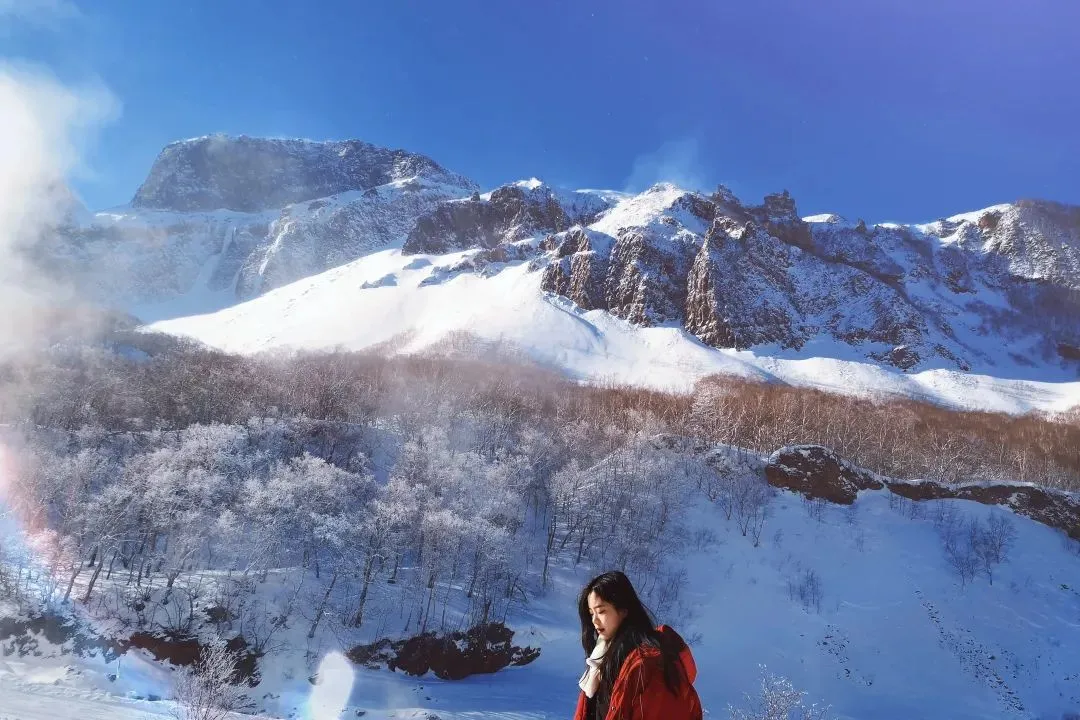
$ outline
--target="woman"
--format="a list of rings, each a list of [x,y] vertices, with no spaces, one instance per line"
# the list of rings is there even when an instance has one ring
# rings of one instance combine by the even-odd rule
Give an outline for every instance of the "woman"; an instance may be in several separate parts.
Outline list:
[[[663,626],[657,628],[625,574],[616,571],[603,574],[590,581],[581,592],[579,604],[583,648],[587,656],[586,669],[579,682],[580,690],[574,720],[702,720],[702,707],[693,685],[696,675],[696,667],[688,646],[673,629]]]

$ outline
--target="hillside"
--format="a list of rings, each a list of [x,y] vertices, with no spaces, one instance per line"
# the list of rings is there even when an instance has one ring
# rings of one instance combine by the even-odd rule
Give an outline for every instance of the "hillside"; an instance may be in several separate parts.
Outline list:
[[[1080,382],[1048,382],[945,369],[905,372],[863,360],[850,347],[829,339],[814,340],[797,353],[711,348],[677,326],[641,327],[602,310],[584,310],[567,299],[541,290],[544,277],[526,262],[488,264],[477,271],[474,252],[466,251],[439,256],[405,255],[388,249],[214,313],[159,321],[148,328],[192,338],[229,352],[252,353],[276,349],[385,348],[406,353],[459,345],[463,353],[478,354],[496,346],[579,380],[631,384],[663,389],[689,390],[698,379],[716,373],[876,397],[899,395],[939,402],[955,407],[1017,413],[1033,410],[1061,411],[1080,403]]]
[[[942,513],[958,512],[958,520],[989,517],[1002,510],[965,501],[922,504],[897,502],[885,491],[868,491],[849,507],[811,503],[785,492],[774,500],[758,547],[719,506],[702,503],[688,511],[682,556],[669,561],[681,574],[677,604],[662,604],[660,617],[691,637],[700,674],[698,688],[708,713],[724,718],[728,705],[744,705],[759,683],[760,665],[792,679],[814,702],[828,702],[835,718],[1057,718],[1080,708],[1077,609],[1080,605],[1080,559],[1051,528],[1016,516],[1016,544],[990,584],[984,576],[963,585],[950,568],[941,547]],[[573,615],[574,594],[588,574],[561,561],[551,591],[512,612],[508,620],[518,635],[543,651],[531,665],[456,682],[353,667],[336,681],[350,687],[345,718],[360,710],[372,718],[424,717],[428,712],[449,719],[483,716],[512,719],[564,717],[573,701],[581,653]],[[7,657],[0,665],[6,716],[18,720],[39,720],[50,708],[77,707],[84,713],[135,720],[167,714],[162,702],[128,701],[92,693],[132,691],[136,696],[168,697],[167,672],[137,670],[139,659],[125,657],[115,684],[102,679],[111,666],[97,661],[51,655],[47,644],[44,658]],[[303,638],[308,624],[301,622],[281,642],[290,648],[260,662],[264,711],[277,718],[302,707],[313,690],[305,677],[339,641],[327,636],[314,645]],[[371,617],[397,616],[395,590],[381,585],[370,609]],[[307,648],[310,666],[303,663],[301,648]]]
[[[131,205],[100,213],[73,213],[35,252],[42,265],[92,296],[150,322],[224,348],[245,352],[272,347],[367,347],[393,336],[409,335],[412,349],[447,340],[447,332],[463,330],[489,340],[502,338],[541,362],[587,380],[610,378],[676,387],[717,370],[866,392],[896,392],[1006,411],[1057,409],[1075,404],[1080,335],[1080,209],[1045,201],[1019,201],[921,224],[872,223],[825,214],[802,218],[786,191],[748,204],[722,187],[710,195],[662,183],[637,195],[599,190],[568,191],[530,179],[481,193],[475,184],[423,156],[354,142],[326,143],[214,136],[176,143],[163,150]],[[561,330],[550,327],[556,314],[566,315]],[[366,324],[373,316],[389,320],[377,329]],[[612,362],[598,367],[606,351]],[[575,356],[591,358],[580,368]]]

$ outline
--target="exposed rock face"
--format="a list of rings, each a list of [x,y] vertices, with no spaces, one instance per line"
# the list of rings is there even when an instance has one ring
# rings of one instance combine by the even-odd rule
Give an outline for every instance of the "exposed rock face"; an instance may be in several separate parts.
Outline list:
[[[798,215],[795,202],[786,189],[783,193],[767,195],[761,207],[750,208],[750,213],[769,234],[788,244],[805,249],[810,249],[813,243],[809,227]]]
[[[691,262],[691,247],[683,245],[668,245],[654,242],[646,228],[631,228],[620,231],[617,238],[575,227],[566,233],[550,237],[541,244],[541,249],[550,248],[556,259],[545,268],[541,286],[544,290],[567,296],[584,310],[602,309],[634,323],[647,326],[680,321],[685,300],[685,293],[683,280]]]
[[[970,500],[990,505],[1001,505],[1046,525],[1062,530],[1072,538],[1080,541],[1080,500],[1073,495],[1031,485],[1017,484],[971,485],[950,486],[924,481],[916,483],[892,480],[887,483],[890,491],[913,500],[925,500],[951,498]]]
[[[831,450],[822,446],[806,445],[780,449],[770,457],[765,469],[767,481],[775,487],[796,491],[811,499],[822,499],[839,504],[853,504],[860,490],[876,490],[884,488],[884,484],[867,471],[855,467],[844,461]]]
[[[445,202],[430,212],[418,217],[403,247],[404,254],[436,254],[476,247],[487,248],[540,234],[562,232],[572,225],[591,222],[605,204],[597,198],[595,203],[569,202],[566,208],[552,189],[541,184],[531,185],[514,184],[503,186],[493,191],[486,200],[476,194],[468,199]]]
[[[190,666],[200,661],[205,646],[195,637],[191,636],[156,634],[141,631],[133,634],[128,640],[120,641],[118,646],[123,653],[132,647],[148,651],[159,661],[168,662],[177,666]],[[235,670],[230,681],[235,684],[246,683],[254,687],[261,680],[257,664],[260,654],[250,650],[247,641],[241,636],[235,636],[226,642],[226,649],[236,656]]]
[[[71,653],[80,657],[100,657],[107,662],[113,662],[125,650],[115,640],[100,635],[91,628],[78,621],[73,622],[71,618],[49,611],[41,613],[32,613],[26,617],[0,617],[0,652],[5,657],[13,656],[20,657],[32,656],[39,657],[49,652],[50,645],[58,655]]]
[[[267,225],[258,217],[222,217],[151,213],[147,217],[129,212],[94,219],[86,224],[61,228],[43,240],[36,251],[47,258],[43,265],[64,283],[77,287],[89,297],[109,303],[132,304],[152,303],[170,299],[191,291],[213,257],[220,258],[206,285],[213,290],[229,287],[245,255],[260,241]]]
[[[1021,200],[1014,205],[984,212],[976,221],[985,250],[1006,258],[1010,275],[1023,278],[1062,285],[1074,289],[1080,289],[1080,207],[1042,200]]]
[[[287,207],[270,225],[264,237],[245,254],[241,267],[235,270],[237,297],[245,299],[350,261],[402,241],[414,226],[417,218],[436,209],[443,201],[468,193],[469,186],[437,183],[421,178],[413,178],[407,181],[377,188],[359,194],[353,193]]]
[[[60,648],[55,652],[83,657],[99,657],[106,662],[112,662],[133,648],[149,651],[158,661],[168,662],[176,666],[189,666],[199,661],[205,646],[194,636],[155,634],[139,631],[126,638],[113,638],[98,634],[91,626],[47,611],[27,618],[0,617],[0,641],[5,656],[14,654],[19,657],[43,655],[46,651],[45,644]],[[237,684],[246,682],[253,686],[259,682],[258,659],[262,655],[251,650],[247,641],[240,635],[226,641],[226,648],[236,655],[236,664],[232,681]]]
[[[679,321],[685,300],[685,276],[690,263],[690,248],[686,246],[654,242],[646,230],[632,228],[620,232],[611,250],[606,288],[607,309],[615,315],[637,324],[650,325]]]
[[[791,299],[795,295],[793,282],[789,274],[792,261],[790,250],[757,227],[750,225],[736,227],[730,219],[722,218],[714,222],[698,252],[687,280],[686,329],[709,344],[722,347],[746,348],[763,343],[775,343],[788,347],[800,347],[804,340],[797,325],[798,311]]]
[[[602,309],[631,322],[643,325],[680,324],[686,299],[685,279],[692,263],[697,235],[715,211],[715,205],[700,196],[669,186],[657,186],[599,216],[596,222],[586,229],[577,228],[548,237],[539,247],[552,257],[542,281],[542,289],[567,296],[584,309]],[[659,205],[670,211],[660,215],[640,212]]]
[[[458,632],[442,637],[429,633],[398,641],[384,639],[370,645],[356,646],[347,655],[351,661],[372,669],[386,667],[393,671],[399,669],[410,675],[421,676],[430,671],[443,680],[458,680],[472,675],[493,673],[510,665],[523,666],[539,657],[540,649],[512,646],[513,632],[500,623],[490,623],[475,627],[464,633]]]
[[[875,353],[871,353],[872,358],[886,364],[905,370],[915,368],[921,360],[920,354],[905,345],[899,345],[886,352]]]
[[[594,250],[588,232],[580,227],[576,227],[560,236],[550,236],[541,243],[541,249],[553,252],[557,260],[545,267],[541,285],[544,290],[568,297],[583,310],[606,309],[608,305],[605,289],[605,279],[607,275],[607,261]]]
[[[952,498],[970,500],[990,505],[1002,505],[1045,525],[1062,530],[1072,538],[1080,540],[1080,498],[1067,493],[1025,484],[979,484],[951,486],[929,481],[906,481],[882,479],[841,459],[834,451],[821,446],[808,445],[784,448],[772,454],[765,469],[767,481],[773,486],[795,491],[813,499],[822,499],[839,504],[852,504],[860,490],[877,490],[886,488],[891,492],[916,501]]]
[[[764,345],[795,349],[824,336],[860,349],[865,357],[906,371],[939,366],[965,369],[1001,358],[1000,349],[977,339],[992,332],[1033,348],[1034,357],[1016,355],[1006,360],[1028,364],[1070,362],[1068,348],[1080,346],[1080,273],[1075,266],[1080,237],[1073,209],[1051,204],[1006,205],[970,219],[965,216],[924,226],[868,226],[862,220],[853,225],[836,216],[818,216],[812,223],[800,219],[793,199],[787,192],[766,197],[761,206],[744,206],[724,187],[708,197],[659,186],[612,209],[590,227],[590,249],[579,249],[570,236],[541,245],[551,258],[543,289],[565,295],[585,308],[600,307],[639,324],[678,323],[709,345],[742,349]],[[582,286],[596,287],[598,273],[606,274],[602,303]],[[597,229],[615,240],[605,252],[597,242]],[[992,295],[1005,296],[1005,302],[985,302]]]
[[[277,209],[289,204],[374,187],[417,176],[423,176],[455,185],[468,184],[464,179],[445,170],[428,157],[402,150],[386,149],[356,140],[337,142],[319,142],[215,135],[171,144],[162,150],[132,202],[133,207],[187,212],[225,209],[243,212]]]
[[[922,343],[927,331],[925,321],[887,276],[877,277],[859,265],[861,258],[837,248],[831,257],[813,239],[806,223],[798,219],[788,195],[768,197],[766,204],[749,212],[758,219],[742,223],[719,213],[704,238],[687,279],[685,328],[710,345],[743,349],[767,343],[797,350],[814,337],[826,334],[849,344],[874,343],[892,346],[879,352],[884,362],[907,361],[919,355],[893,353],[897,347]]]
[[[235,227],[227,238],[223,240],[223,246],[213,273],[206,286],[211,290],[218,291],[236,288],[237,297],[242,298],[250,297],[254,292],[251,275],[241,276],[241,271],[252,262],[253,255],[262,248],[266,248],[270,225],[265,223]]]

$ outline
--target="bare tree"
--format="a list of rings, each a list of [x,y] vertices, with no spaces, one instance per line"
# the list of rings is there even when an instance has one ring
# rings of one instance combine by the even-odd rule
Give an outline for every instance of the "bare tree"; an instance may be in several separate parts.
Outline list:
[[[936,500],[933,518],[934,527],[943,541],[947,538],[956,534],[960,521],[960,513],[955,501],[947,500]]]
[[[820,613],[823,596],[823,591],[820,577],[813,568],[807,568],[798,572],[797,576],[789,579],[787,583],[790,599],[799,601],[805,610],[809,611],[813,609]]]
[[[729,705],[730,720],[829,720],[831,707],[805,704],[805,693],[794,688],[793,684],[786,678],[771,674],[763,665],[761,687],[757,697],[745,696],[748,706],[744,708],[736,708]]]
[[[230,713],[249,710],[253,707],[241,685],[235,684],[237,659],[236,654],[228,650],[224,641],[219,638],[203,648],[199,658],[193,666],[181,668],[176,673],[174,681],[174,697],[177,702],[173,713],[176,720],[225,720]]]
[[[768,512],[768,504],[772,497],[771,488],[761,479],[752,475],[745,474],[739,476],[734,483],[733,492],[733,502],[734,514],[742,536],[750,535],[757,546]]]
[[[983,523],[973,518],[966,523],[960,521],[955,506],[942,503],[938,507],[935,520],[948,564],[964,586],[971,581],[979,571],[984,571],[992,585],[994,569],[1008,559],[1008,554],[1016,539],[1016,530],[1011,520],[1003,514],[994,513]]]
[[[827,501],[821,498],[814,498],[804,497],[803,502],[804,508],[808,516],[820,523],[824,522],[827,509]]]
[[[1012,521],[1006,516],[1000,513],[994,513],[988,518],[979,535],[979,541],[975,548],[976,556],[991,585],[993,584],[993,572],[995,567],[1007,560],[1008,554],[1016,540],[1017,534]]]
[[[979,568],[979,559],[976,551],[980,543],[981,529],[977,521],[973,519],[965,525],[958,524],[947,534],[941,535],[946,559],[950,567],[964,586],[974,578]]]

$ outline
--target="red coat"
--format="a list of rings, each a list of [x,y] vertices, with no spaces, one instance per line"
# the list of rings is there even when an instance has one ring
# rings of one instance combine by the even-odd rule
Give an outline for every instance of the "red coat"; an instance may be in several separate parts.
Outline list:
[[[692,684],[696,677],[696,665],[690,650],[674,630],[661,625],[658,630],[677,639],[682,648],[680,659],[688,682],[682,686],[679,695],[672,694],[666,686],[659,658],[659,650],[650,646],[638,647],[628,655],[620,671],[611,694],[609,708],[604,720],[702,720],[702,709],[699,698]],[[587,697],[583,692],[579,694],[574,720],[594,720],[587,717]]]

